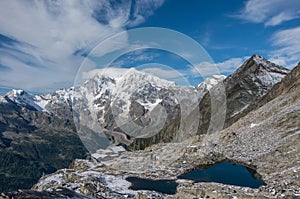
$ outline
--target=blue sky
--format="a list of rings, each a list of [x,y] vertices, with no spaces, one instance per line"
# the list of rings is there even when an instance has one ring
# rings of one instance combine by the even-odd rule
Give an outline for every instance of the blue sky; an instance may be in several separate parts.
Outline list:
[[[136,28],[151,27],[159,27],[171,29],[187,36],[202,45],[212,59],[221,74],[230,74],[248,58],[255,53],[259,54],[278,64],[291,68],[300,60],[300,0],[209,0],[191,0],[187,1],[179,0],[121,0],[111,1],[105,0],[67,1],[31,1],[1,0],[0,8],[0,88],[19,88],[31,91],[46,92],[60,88],[72,86],[79,67],[84,60],[92,56],[88,53],[101,42],[120,32]],[[183,59],[180,55],[156,49],[144,49],[130,52],[116,59],[111,65],[115,67],[136,67],[143,70],[143,64],[158,63],[157,67],[148,65],[147,71],[156,74],[164,74],[167,79],[176,81],[178,73],[187,78],[191,85],[198,84],[203,78],[195,73],[194,69],[208,64],[203,62],[192,68],[190,63]],[[128,45],[128,37],[121,37],[101,47],[96,53],[98,57]],[[95,63],[89,59],[90,67],[102,68],[101,61]]]

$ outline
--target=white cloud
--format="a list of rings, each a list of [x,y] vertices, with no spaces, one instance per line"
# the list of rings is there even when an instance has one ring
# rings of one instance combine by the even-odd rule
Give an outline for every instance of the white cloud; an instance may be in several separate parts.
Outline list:
[[[135,2],[133,16],[129,22],[128,24],[130,27],[135,26],[145,21],[147,17],[153,14],[154,10],[155,10],[160,7],[161,7],[164,2],[164,0],[139,0]]]
[[[271,61],[284,66],[290,68],[294,67],[300,59],[300,27],[296,27],[296,28],[289,29],[280,31],[274,34],[271,39],[272,45],[277,48],[276,49],[270,52],[270,57],[272,57]]]
[[[219,69],[221,73],[231,73],[233,72],[245,62],[249,57],[248,55],[247,57],[239,58],[233,58],[226,60],[223,62],[216,63],[216,64]]]
[[[191,68],[192,71],[196,74],[208,74],[208,76],[219,74],[228,73],[232,73],[245,62],[248,57],[245,57],[241,58],[233,58],[226,60],[222,62],[214,63],[204,62],[200,63],[195,67]],[[217,68],[217,72],[216,70]]]
[[[143,49],[134,50],[124,54],[123,53],[119,60],[115,60],[112,64],[113,66],[122,67],[126,66],[127,67],[135,67],[138,63],[149,62],[153,60],[155,58],[159,56],[159,53],[158,53],[151,51],[147,51],[147,49],[145,49],[141,48]]]
[[[253,23],[263,23],[267,26],[275,26],[283,23],[283,22],[298,18],[300,18],[300,12],[299,14],[300,6],[300,1],[298,0],[290,0],[286,1],[280,0],[248,0],[243,8],[238,15],[234,16],[237,17]]]
[[[291,13],[287,13],[283,12],[279,14],[274,16],[267,21],[265,23],[266,26],[275,26],[280,24],[286,21],[293,20],[291,19],[299,18],[299,16],[296,16],[298,15]]]
[[[72,82],[78,68],[83,59],[80,55],[75,53],[79,51],[87,52],[100,42],[114,34],[124,30],[128,26],[137,25],[143,21],[162,5],[162,0],[147,1],[141,0],[134,2],[125,0],[112,3],[106,0],[93,0],[75,1],[71,0],[59,1],[16,1],[4,0],[0,2],[0,34],[18,41],[12,44],[4,44],[1,46],[0,63],[11,69],[6,71],[1,71],[0,82],[0,86],[15,87],[21,87],[29,90],[55,86],[62,87],[67,82]],[[106,53],[113,50],[118,46],[126,44],[127,38],[123,36],[122,41],[117,41],[109,44],[100,52],[94,52],[96,55]],[[35,63],[38,67],[34,68],[31,63]]]
[[[144,65],[141,66],[141,71],[142,71],[161,78],[164,79],[172,81],[172,80],[181,78],[185,78],[186,74],[187,76],[187,71],[180,70],[176,70],[168,66],[157,63],[153,63]],[[148,67],[145,67],[146,66]]]

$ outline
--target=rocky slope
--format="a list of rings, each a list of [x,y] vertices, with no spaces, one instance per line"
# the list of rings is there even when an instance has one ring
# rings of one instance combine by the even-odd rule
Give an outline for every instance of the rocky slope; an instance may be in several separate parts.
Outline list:
[[[90,160],[77,160],[67,169],[60,170],[53,174],[44,177],[32,188],[37,191],[48,190],[54,191],[63,187],[96,198],[176,198],[272,198],[296,198],[300,196],[300,154],[300,117],[300,104],[299,85],[300,63],[297,67],[267,93],[266,97],[261,99],[260,106],[235,122],[224,130],[208,134],[202,134],[185,140],[179,143],[169,143],[154,145],[142,151],[128,152],[115,148],[107,150],[98,150]],[[130,183],[124,178],[133,176],[154,179],[177,179],[177,176],[201,165],[210,165],[224,160],[243,164],[255,169],[260,174],[266,185],[256,189],[213,183],[195,183],[191,181],[178,180],[176,195],[167,195],[151,191],[135,191],[129,189]]]
[[[255,103],[271,89],[276,83],[280,82],[283,77],[290,71],[271,62],[260,56],[255,54],[250,58],[231,75],[226,78],[220,86],[224,86],[226,98],[226,105],[225,103],[226,110],[226,114],[224,128],[228,127],[240,118],[250,111],[245,111],[251,103]],[[207,93],[199,103],[200,117],[198,129],[198,133],[202,134],[207,132],[209,128],[210,123],[212,115],[211,112],[211,93],[220,93],[218,87],[214,87],[211,92]],[[216,114],[221,114],[217,112]]]
[[[67,167],[75,158],[86,158],[87,152],[77,135],[72,120],[66,120],[50,113],[40,111],[35,105],[31,103],[33,96],[23,91],[18,91],[14,90],[0,97],[0,160],[0,191],[15,190],[19,188],[29,188],[44,174],[52,173],[58,169]]]

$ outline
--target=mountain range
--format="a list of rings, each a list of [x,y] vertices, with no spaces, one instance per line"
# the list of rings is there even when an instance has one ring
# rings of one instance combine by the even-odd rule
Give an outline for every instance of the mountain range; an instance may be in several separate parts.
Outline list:
[[[114,69],[98,70],[87,80],[80,84],[68,89],[62,89],[50,94],[33,95],[21,90],[13,90],[0,97],[0,146],[2,162],[0,166],[1,184],[2,191],[8,191],[20,188],[30,188],[43,174],[52,173],[58,169],[67,167],[75,158],[85,158],[92,154],[91,159],[95,158],[101,149],[111,146],[122,146],[129,151],[149,149],[162,150],[164,143],[182,143],[191,138],[200,136],[204,140],[217,132],[231,128],[258,108],[265,106],[268,102],[298,89],[299,65],[291,72],[287,69],[279,66],[258,55],[253,55],[230,76],[214,76],[206,80],[195,87],[181,87],[171,82],[131,69]],[[46,185],[41,179],[35,187],[36,190],[44,190],[52,184]],[[213,123],[213,117],[223,115],[224,117],[220,124]],[[72,169],[83,169],[79,165],[80,161],[74,162]],[[82,195],[87,193],[78,190]],[[218,161],[220,157],[211,160]],[[216,105],[222,109],[215,109]],[[223,137],[228,134],[224,133]]]

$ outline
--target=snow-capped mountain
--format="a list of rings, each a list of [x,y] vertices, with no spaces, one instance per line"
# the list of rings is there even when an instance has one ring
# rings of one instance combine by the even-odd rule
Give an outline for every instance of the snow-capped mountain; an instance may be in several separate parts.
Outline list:
[[[13,102],[19,105],[33,108],[39,111],[47,112],[55,115],[61,118],[74,119],[79,134],[83,140],[87,139],[86,146],[91,146],[90,150],[98,149],[102,145],[104,140],[108,137],[116,144],[122,143],[129,144],[131,143],[130,137],[141,138],[147,138],[155,136],[163,137],[165,141],[170,141],[175,137],[173,132],[179,129],[180,125],[185,119],[196,107],[203,95],[214,85],[219,81],[223,80],[226,76],[214,76],[210,79],[207,79],[196,87],[179,87],[175,83],[132,69],[124,69],[108,68],[90,72],[89,78],[79,85],[68,89],[62,89],[50,94],[36,95],[32,95],[20,90],[14,90],[6,94],[0,98],[1,102]],[[99,143],[95,142],[95,137],[102,141]],[[154,138],[158,143],[161,139]],[[186,129],[181,129],[182,132]]]
[[[4,102],[8,103],[9,102],[13,102],[19,105],[24,106],[30,107],[35,109],[38,110],[42,110],[42,108],[41,107],[37,105],[36,100],[36,96],[29,94],[26,92],[22,90],[16,90],[14,89],[2,96],[0,96],[0,102],[4,103]]]
[[[217,84],[227,78],[225,77],[227,76],[221,75],[212,75],[212,77],[208,78],[207,78],[196,87],[197,89],[206,90],[210,90],[213,86],[217,85]]]
[[[208,91],[220,82],[224,83],[227,95],[227,106],[226,121],[236,118],[248,107],[250,103],[264,95],[271,87],[282,79],[289,71],[270,62],[258,55],[253,55],[233,74],[227,78],[222,75],[216,75],[206,79],[196,87],[178,87],[175,83],[132,69],[120,69],[114,68],[100,69],[89,72],[85,81],[77,86],[67,89],[62,89],[50,94],[38,95],[32,95],[20,90],[14,90],[1,97],[0,101],[10,101],[20,105],[29,107],[56,115],[61,118],[73,119],[81,139],[86,140],[85,144],[89,150],[95,150],[108,144],[108,139],[115,144],[129,145],[133,142],[132,146],[138,149],[161,141],[168,142],[174,140],[181,141],[186,136],[195,134],[197,124],[193,122],[200,120],[200,129],[206,130],[210,119],[209,115],[210,103]],[[202,128],[204,123],[206,128]],[[101,140],[98,144],[97,139]]]

